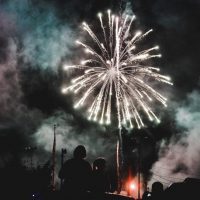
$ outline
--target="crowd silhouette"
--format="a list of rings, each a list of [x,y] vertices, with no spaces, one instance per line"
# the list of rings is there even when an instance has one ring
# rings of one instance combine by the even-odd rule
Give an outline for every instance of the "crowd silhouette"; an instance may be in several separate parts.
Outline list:
[[[86,150],[84,146],[80,145],[75,148],[74,153],[74,157],[66,161],[61,169],[59,173],[59,177],[64,180],[62,191],[62,196],[63,200],[65,199],[76,200],[84,199],[91,200],[111,200],[130,199],[134,200],[134,197],[128,197],[117,195],[109,195],[109,192],[111,192],[111,183],[108,175],[106,171],[106,160],[103,158],[97,158],[93,163],[91,168],[89,162],[85,160],[86,156]],[[200,186],[200,180],[188,178],[183,182],[179,183],[175,183],[170,186],[164,190],[164,186],[161,182],[157,181],[152,184],[151,191],[144,191],[141,200],[175,200],[173,199],[182,200],[193,200],[192,196],[195,195],[196,199],[200,199],[200,195],[198,189]]]
[[[24,200],[80,200],[84,199],[89,200],[134,200],[134,198],[130,196],[125,196],[114,193],[111,182],[110,175],[107,170],[107,163],[104,157],[97,157],[92,164],[92,165],[86,160],[87,154],[85,147],[79,144],[74,150],[72,158],[70,158],[64,162],[59,171],[59,178],[64,181],[60,190],[52,191],[51,186],[51,175],[52,171],[50,163],[48,162],[43,166],[38,166],[37,168],[29,170],[25,167],[16,162],[10,163],[10,165],[5,168],[0,170],[0,185],[1,191],[2,199],[9,200],[17,199]],[[200,199],[200,194],[199,190],[200,186],[200,179],[191,178],[187,178],[182,182],[173,183],[165,189],[164,188],[162,183],[157,181],[152,184],[151,191],[144,191],[141,200],[186,200]]]
[[[105,192],[110,192],[111,187],[110,186],[110,181],[105,169],[106,167],[106,160],[103,158],[97,158],[94,162],[92,168],[88,161],[85,160],[86,156],[86,150],[84,146],[80,145],[75,148],[73,155],[73,158],[67,160],[63,165],[59,172],[59,178],[63,180],[63,184],[61,190],[63,200],[64,199],[78,200],[83,199],[87,199],[92,198],[98,200],[103,199],[104,197]]]

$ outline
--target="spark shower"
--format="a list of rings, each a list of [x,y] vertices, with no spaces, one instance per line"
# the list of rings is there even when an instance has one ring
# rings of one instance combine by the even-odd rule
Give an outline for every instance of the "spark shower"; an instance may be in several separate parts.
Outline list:
[[[149,80],[173,85],[169,76],[165,76],[159,73],[160,69],[159,68],[148,64],[148,60],[158,57],[162,57],[160,53],[155,53],[159,50],[159,46],[155,46],[142,50],[138,50],[138,48],[140,41],[146,38],[153,30],[151,29],[144,33],[140,31],[134,31],[132,27],[136,16],[115,16],[109,9],[105,17],[100,13],[98,13],[99,23],[102,31],[100,36],[97,35],[86,22],[82,22],[82,30],[87,32],[86,43],[78,40],[76,42],[85,52],[85,59],[74,65],[64,65],[64,70],[68,71],[71,70],[73,75],[70,85],[62,88],[62,92],[65,93],[72,92],[78,95],[79,99],[75,104],[74,109],[84,105],[87,101],[91,102],[88,111],[88,119],[91,120],[97,121],[101,124],[110,124],[113,107],[112,104],[115,103],[117,110],[118,127],[121,128],[123,124],[128,125],[132,128],[136,125],[138,129],[144,126],[143,117],[141,113],[145,113],[151,121],[154,120],[159,123],[160,119],[156,115],[151,107],[153,101],[158,101],[166,107],[167,98],[166,98],[152,87]]]

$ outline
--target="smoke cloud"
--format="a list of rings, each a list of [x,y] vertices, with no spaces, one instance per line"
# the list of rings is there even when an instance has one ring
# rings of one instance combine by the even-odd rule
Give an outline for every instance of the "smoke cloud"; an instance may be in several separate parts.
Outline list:
[[[50,4],[43,3],[39,4],[34,4],[33,1],[25,0],[19,1],[16,0],[12,1],[5,1],[1,2],[0,11],[0,25],[1,29],[0,38],[0,107],[0,118],[1,124],[0,128],[1,146],[1,150],[2,156],[0,160],[0,165],[3,166],[17,155],[22,153],[26,145],[33,145],[32,136],[47,116],[38,108],[28,106],[23,87],[24,81],[30,81],[24,79],[22,70],[26,70],[27,73],[31,68],[36,68],[43,72],[47,69],[52,73],[57,72],[63,57],[69,54],[70,45],[73,41],[71,35],[71,30],[68,25],[64,23],[56,16],[56,12]],[[34,82],[29,85],[31,89],[35,88]],[[11,143],[14,138],[16,140],[14,145]],[[2,144],[6,141],[6,142],[10,143],[6,145]]]
[[[42,147],[48,152],[52,152],[53,138],[53,125],[57,123],[56,134],[56,146],[57,152],[60,152],[61,148],[66,148],[68,152],[70,158],[71,157],[74,149],[77,145],[81,144],[85,146],[88,153],[88,157],[91,161],[100,156],[110,158],[114,152],[114,148],[116,141],[115,135],[109,135],[113,133],[108,133],[104,127],[89,125],[85,128],[81,128],[79,122],[75,123],[77,119],[72,115],[65,113],[62,111],[57,111],[54,115],[43,121],[42,125],[38,129],[34,136],[35,141],[37,142],[38,146]]]
[[[199,131],[200,129],[200,92],[194,91],[189,94],[187,98],[176,110],[176,124],[179,129],[180,133],[172,137],[169,142],[163,140],[160,145],[159,158],[157,162],[155,162],[151,170],[153,174],[151,181],[149,182],[151,186],[152,181],[158,180],[162,182],[167,186],[173,182],[179,182],[183,181],[187,177],[194,177],[199,178],[200,176],[199,172],[200,170],[199,156],[200,152],[200,145],[199,147],[200,135]]]
[[[0,50],[4,53],[0,54],[4,54],[4,58],[1,60],[0,67],[0,86],[1,84],[0,90],[1,96],[0,101],[0,105],[1,109],[0,112],[0,116],[2,117],[8,114],[14,110],[15,110],[21,96],[19,78],[16,66],[17,49],[16,45],[14,41],[10,39],[4,42],[5,47]]]
[[[89,124],[85,127],[81,127],[79,123],[76,118],[72,115],[65,113],[62,111],[57,111],[56,113],[47,119],[45,119],[34,135],[32,137],[35,143],[40,151],[35,153],[35,161],[34,166],[38,163],[45,164],[46,161],[51,159],[53,146],[53,137],[54,133],[53,127],[55,123],[57,125],[56,130],[56,182],[59,186],[59,180],[57,176],[61,166],[60,158],[61,154],[61,148],[66,148],[67,152],[65,159],[73,158],[73,152],[76,146],[81,144],[85,146],[87,153],[87,160],[92,164],[96,158],[100,157],[104,157],[106,160],[108,169],[113,169],[115,166],[115,161],[113,161],[114,156],[115,158],[116,137],[112,132],[107,132],[105,128],[97,125],[89,125]]]
[[[50,69],[56,72],[63,57],[64,57],[70,54],[70,48],[73,43],[72,29],[71,29],[69,23],[65,23],[57,17],[55,8],[49,4],[43,2],[39,3],[35,3],[30,0],[23,0],[21,1],[14,0],[10,1],[6,1],[1,8],[2,13],[6,13],[7,17],[2,19],[5,24],[13,28],[9,23],[5,23],[11,21],[15,28],[15,34],[20,42],[21,46],[19,56],[24,60],[24,66],[38,67],[41,69]]]

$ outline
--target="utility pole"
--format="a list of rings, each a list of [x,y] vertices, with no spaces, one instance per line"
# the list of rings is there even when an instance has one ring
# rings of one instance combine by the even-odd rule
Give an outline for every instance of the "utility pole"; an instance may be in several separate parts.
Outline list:
[[[149,132],[146,131],[146,130],[143,130],[136,132],[133,138],[134,139],[135,149],[135,150],[137,149],[138,150],[134,152],[137,152],[136,157],[137,155],[136,163],[137,161],[137,180],[138,184],[137,197],[138,200],[141,200],[141,189],[144,185],[140,182],[142,182],[144,181],[141,181],[142,173],[142,169],[143,153],[143,148],[145,144],[146,146],[146,142],[150,142]]]
[[[140,195],[141,191],[141,136],[139,135],[137,136],[135,136],[134,139],[137,151],[137,155],[136,153],[137,157],[137,183],[138,181],[137,186],[137,199],[140,200],[141,198],[141,193]]]
[[[52,190],[55,191],[55,172],[56,158],[56,129],[57,125],[55,123],[54,126],[54,133],[53,142],[52,157]]]
[[[138,200],[140,200],[140,196],[141,186],[141,179],[140,181],[141,175],[141,146],[140,142],[141,144],[140,138],[137,145],[138,145]]]
[[[119,194],[121,190],[121,183],[120,168],[120,161],[119,148],[120,148],[119,145],[120,147],[119,141],[118,139],[116,149],[116,157],[117,171],[117,193]]]
[[[61,169],[63,167],[64,161],[64,155],[67,154],[67,150],[64,148],[62,148],[61,151]],[[62,190],[63,180],[63,179],[61,179],[60,187]]]
[[[120,194],[122,187],[122,171],[123,159],[122,144],[122,130],[123,129],[119,128],[119,132],[117,144],[116,149],[116,155],[117,171],[117,193]]]

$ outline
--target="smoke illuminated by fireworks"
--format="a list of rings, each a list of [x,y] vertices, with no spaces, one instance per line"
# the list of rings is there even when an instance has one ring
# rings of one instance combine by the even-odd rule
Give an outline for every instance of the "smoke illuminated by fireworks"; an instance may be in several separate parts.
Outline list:
[[[156,67],[143,64],[149,59],[162,56],[155,53],[160,47],[156,46],[138,52],[136,44],[154,30],[151,29],[144,33],[137,31],[132,33],[131,29],[135,16],[129,17],[131,16],[119,17],[111,14],[110,10],[107,11],[106,23],[104,23],[102,13],[99,13],[98,16],[102,30],[102,42],[100,40],[87,23],[83,22],[82,25],[83,30],[87,32],[88,36],[91,38],[93,46],[76,40],[77,45],[79,45],[85,50],[87,59],[81,61],[80,64],[74,65],[64,65],[65,70],[75,69],[76,73],[78,69],[82,72],[78,72],[78,77],[73,78],[70,85],[62,89],[63,94],[71,91],[75,93],[75,94],[80,93],[80,99],[75,103],[74,107],[77,108],[85,104],[88,99],[92,99],[92,102],[88,111],[89,112],[88,119],[107,124],[111,124],[112,102],[115,102],[117,109],[118,126],[120,129],[122,125],[128,125],[132,128],[135,124],[140,129],[144,124],[142,118],[138,111],[143,111],[151,121],[154,119],[159,123],[160,121],[152,110],[150,106],[154,98],[166,107],[166,103],[167,99],[148,84],[148,80],[162,82],[173,85],[170,81],[170,77],[159,74],[160,69]]]

